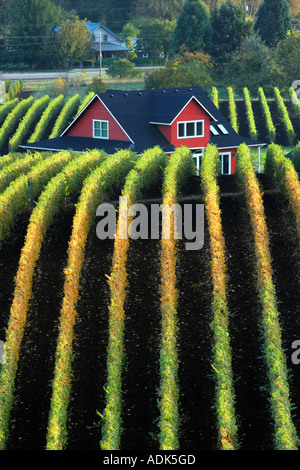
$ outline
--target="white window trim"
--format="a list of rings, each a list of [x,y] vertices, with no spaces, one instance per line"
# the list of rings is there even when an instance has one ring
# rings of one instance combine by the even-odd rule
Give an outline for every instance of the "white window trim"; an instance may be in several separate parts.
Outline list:
[[[204,146],[203,148],[195,149],[197,151],[192,154],[193,161],[194,160],[196,160],[196,174],[199,175],[200,173],[200,158],[203,157],[204,153]]]
[[[109,139],[109,121],[105,120],[93,119],[93,138],[96,138]],[[100,136],[100,137],[95,135],[95,122],[98,122],[103,123],[103,122],[107,123],[107,137]]]
[[[194,120],[192,121],[181,121],[177,122],[177,138],[180,139],[186,139],[195,138],[204,137],[204,120]],[[196,129],[196,124],[198,123],[201,122],[202,124],[202,129],[203,131],[202,135],[187,136],[186,133],[186,124],[190,123],[194,123]],[[184,124],[184,136],[179,136],[179,126],[180,124]]]
[[[232,156],[231,152],[224,152],[219,154],[221,158],[221,172],[222,176],[224,173],[223,172],[223,156],[228,155],[229,155],[229,170],[228,175],[231,174],[231,156]],[[226,173],[225,173],[226,176],[228,174]]]

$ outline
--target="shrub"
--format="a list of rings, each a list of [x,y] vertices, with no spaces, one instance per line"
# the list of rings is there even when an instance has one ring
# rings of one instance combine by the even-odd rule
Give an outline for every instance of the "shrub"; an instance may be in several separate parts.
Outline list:
[[[124,78],[132,76],[133,71],[134,67],[134,63],[126,59],[118,59],[110,64],[107,69],[107,74],[112,77],[115,78]]]
[[[103,93],[107,90],[108,86],[106,83],[105,84],[101,78],[102,77],[93,77],[91,83],[88,85],[86,93],[94,92],[95,93]]]

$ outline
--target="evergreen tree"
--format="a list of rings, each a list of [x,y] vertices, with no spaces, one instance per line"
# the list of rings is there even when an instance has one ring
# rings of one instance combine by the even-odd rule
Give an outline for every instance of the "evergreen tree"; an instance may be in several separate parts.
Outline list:
[[[244,9],[240,4],[235,4],[232,0],[229,0],[214,8],[211,13],[211,42],[209,51],[214,60],[218,63],[226,63],[234,52],[239,49],[244,38],[250,34],[252,28],[252,24],[250,20],[248,20]]]
[[[139,40],[136,48],[151,57],[158,57],[161,55],[167,56],[170,52],[172,39],[176,25],[176,20],[168,21],[170,20],[163,20],[153,19],[148,22],[142,26],[139,36]]]
[[[22,61],[31,64],[38,61],[40,57],[41,46],[44,42],[45,38],[49,36],[54,26],[60,23],[66,15],[62,8],[55,5],[49,0],[10,0],[7,5],[5,16],[9,35],[12,39],[12,54],[17,62]],[[16,37],[19,39],[16,41]]]
[[[201,0],[187,0],[184,5],[181,13],[177,21],[177,25],[174,32],[173,43],[172,48],[174,53],[178,53],[181,47],[183,46],[191,52],[206,50],[206,46],[209,42],[209,24],[210,26],[209,9]]]
[[[288,31],[291,30],[291,22],[289,14],[289,6],[286,0],[265,0],[258,10],[256,17],[255,29],[267,46],[272,47],[276,46],[278,42],[286,37]]]

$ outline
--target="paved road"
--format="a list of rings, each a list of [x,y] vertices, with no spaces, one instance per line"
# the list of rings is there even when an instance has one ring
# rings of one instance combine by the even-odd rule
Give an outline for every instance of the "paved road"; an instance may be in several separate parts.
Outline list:
[[[100,76],[100,69],[86,70],[84,68],[80,69],[76,69],[68,71],[57,71],[19,72],[6,72],[0,71],[0,80],[10,79],[15,80],[21,79],[24,81],[31,81],[52,80],[56,80],[59,76],[66,77],[68,72],[72,78],[80,77],[84,69],[88,76]],[[105,69],[102,69],[102,75],[105,75]]]
[[[9,72],[0,71],[0,81],[7,79],[16,80],[21,79],[24,81],[31,81],[52,80],[56,80],[61,75],[64,79],[69,72],[72,79],[73,78],[80,77],[83,70],[85,71],[88,76],[100,76],[100,69],[85,69],[84,67],[80,69],[75,69],[67,71],[66,70],[48,71]],[[139,67],[140,70],[146,71],[150,71],[160,67],[152,67]],[[102,75],[106,75],[106,69],[102,67]]]

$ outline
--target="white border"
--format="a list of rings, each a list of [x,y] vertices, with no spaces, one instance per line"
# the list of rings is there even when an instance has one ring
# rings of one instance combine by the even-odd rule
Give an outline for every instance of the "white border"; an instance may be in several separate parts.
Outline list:
[[[67,131],[75,122],[81,115],[92,102],[93,101],[97,98],[99,99],[99,100],[105,108],[113,118],[125,134],[127,136],[131,143],[135,143],[134,142],[121,125],[104,103],[96,93],[82,110],[69,125],[62,133],[60,136],[61,138]]]
[[[200,138],[204,137],[205,123],[204,119],[200,120],[184,121],[178,121],[177,123],[177,139],[189,139]],[[185,134],[186,132],[186,124],[190,123],[194,123],[195,124],[199,122],[202,122],[202,131],[203,131],[202,135],[197,135],[189,136],[185,135],[181,137],[178,135],[179,133],[179,124],[185,124],[184,129]],[[195,130],[195,127],[194,128]]]
[[[109,121],[105,120],[93,119],[93,138],[109,140]],[[97,122],[103,123],[103,122],[107,123],[107,137],[100,136],[95,136],[95,128],[94,123]],[[101,132],[102,132],[102,128],[101,130],[100,128]],[[101,126],[99,127],[101,128]]]
[[[232,174],[231,171],[231,164],[232,152],[222,152],[224,153],[219,153],[219,155],[221,158],[221,171],[222,169],[221,174],[224,175],[228,175]],[[229,155],[229,172],[227,173],[223,173],[223,156],[225,155]]]
[[[217,121],[217,119],[201,104],[197,98],[193,95],[189,100],[178,113],[172,121],[171,123],[154,122],[150,121],[150,124],[163,125],[172,125],[173,123],[182,112],[188,105],[191,101],[193,99],[197,102],[202,109],[215,121]]]

